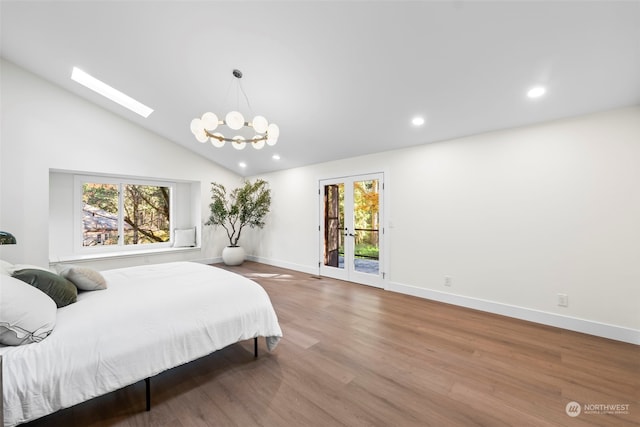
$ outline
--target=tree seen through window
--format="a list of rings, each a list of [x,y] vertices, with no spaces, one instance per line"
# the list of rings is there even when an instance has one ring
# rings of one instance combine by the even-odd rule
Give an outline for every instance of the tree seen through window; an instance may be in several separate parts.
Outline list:
[[[164,186],[125,184],[82,183],[83,215],[83,246],[112,245],[134,245],[166,242],[170,241],[170,188]],[[122,206],[122,212],[119,212],[119,206]]]

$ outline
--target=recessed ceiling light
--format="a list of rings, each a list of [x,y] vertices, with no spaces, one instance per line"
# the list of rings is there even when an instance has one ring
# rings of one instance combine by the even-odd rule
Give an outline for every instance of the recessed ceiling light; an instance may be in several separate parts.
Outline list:
[[[538,98],[542,96],[546,93],[546,88],[542,86],[537,86],[532,88],[527,92],[527,96],[530,98]]]
[[[280,160],[281,157],[279,156],[281,155],[275,154],[272,157],[272,159],[276,160]]]
[[[247,164],[244,162],[240,162],[238,165],[240,166],[238,167],[245,168],[247,167]]]
[[[81,70],[76,67],[74,67],[72,72],[71,79],[94,91],[140,115],[147,118],[154,110],[92,76]]]
[[[418,117],[414,117],[411,122],[415,126],[420,126],[424,125],[425,121],[426,120],[422,117],[416,116]]]

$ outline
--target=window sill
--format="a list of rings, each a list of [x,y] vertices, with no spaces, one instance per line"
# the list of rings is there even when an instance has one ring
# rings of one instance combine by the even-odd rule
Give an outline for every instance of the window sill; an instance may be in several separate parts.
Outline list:
[[[64,263],[69,262],[77,262],[110,259],[126,258],[139,256],[167,254],[194,251],[200,251],[202,247],[199,246],[195,247],[173,247],[150,249],[145,250],[105,252],[92,254],[76,254],[58,257],[49,260],[50,264]]]

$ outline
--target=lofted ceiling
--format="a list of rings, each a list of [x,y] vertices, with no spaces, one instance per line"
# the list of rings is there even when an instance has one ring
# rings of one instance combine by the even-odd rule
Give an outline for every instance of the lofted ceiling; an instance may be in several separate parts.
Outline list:
[[[640,105],[640,1],[310,1],[1,1],[1,56],[8,60],[72,92],[244,176],[417,145],[633,105]],[[208,111],[221,115],[240,106],[240,112],[260,114],[280,126],[280,138],[276,146],[238,151],[228,145],[218,148],[197,142],[189,128],[190,121]],[[156,110],[145,119],[107,100],[70,80],[75,65]],[[234,86],[233,68],[243,71],[242,85],[249,100],[251,111]],[[544,84],[547,95],[533,100],[526,97],[528,88]],[[412,126],[411,119],[418,114],[427,121],[420,127]]]

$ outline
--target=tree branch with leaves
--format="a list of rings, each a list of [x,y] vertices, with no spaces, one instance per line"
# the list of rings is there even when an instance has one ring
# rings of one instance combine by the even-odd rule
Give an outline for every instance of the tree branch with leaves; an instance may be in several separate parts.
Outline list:
[[[270,209],[271,193],[267,181],[258,178],[255,182],[245,181],[242,186],[234,189],[228,193],[224,185],[217,183],[212,183],[211,191],[210,216],[205,225],[221,226],[225,230],[231,246],[237,246],[244,227],[248,226],[252,228],[263,228],[265,224],[264,219]]]

